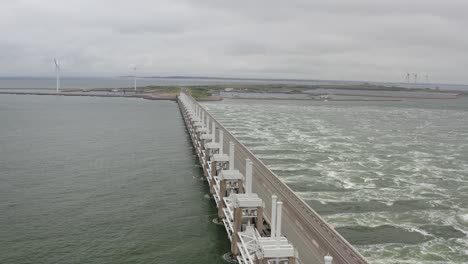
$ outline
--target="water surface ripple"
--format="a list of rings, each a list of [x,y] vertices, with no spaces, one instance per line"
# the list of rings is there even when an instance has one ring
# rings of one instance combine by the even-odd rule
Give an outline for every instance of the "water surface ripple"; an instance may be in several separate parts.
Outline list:
[[[171,102],[118,98],[76,98],[72,97],[0,95],[0,264],[94,263],[98,264],[139,263],[223,263],[221,255],[229,250],[224,228],[210,223],[216,215],[216,209],[211,201],[203,197],[208,192],[207,183],[200,181],[201,175],[177,105]]]

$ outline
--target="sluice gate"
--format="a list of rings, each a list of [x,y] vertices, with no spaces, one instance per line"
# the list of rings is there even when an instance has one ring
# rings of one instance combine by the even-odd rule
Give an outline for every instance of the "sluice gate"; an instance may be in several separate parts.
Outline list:
[[[231,254],[240,264],[255,264],[278,263],[285,264],[304,263],[317,264],[321,263],[330,264],[363,264],[368,263],[362,255],[328,224],[306,203],[300,198],[226,129],[202,106],[183,91],[178,98],[179,106],[207,181],[210,187],[210,194],[213,198],[218,209],[218,221],[224,225],[231,244]]]

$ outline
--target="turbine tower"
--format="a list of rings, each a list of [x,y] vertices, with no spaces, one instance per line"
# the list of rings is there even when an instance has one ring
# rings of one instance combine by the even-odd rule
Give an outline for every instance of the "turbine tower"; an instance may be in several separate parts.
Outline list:
[[[412,74],[414,75],[414,83],[417,83],[418,79],[418,74],[416,73]]]
[[[425,76],[426,83],[429,84],[429,76],[427,73]]]
[[[54,58],[55,67],[56,75],[56,93],[58,93],[60,89],[60,66],[57,59]]]
[[[133,78],[134,76],[134,91],[136,92],[137,83],[136,78],[136,74],[137,68],[135,65],[133,68],[134,74]]]
[[[409,85],[410,82],[410,74],[408,71],[406,74],[405,80],[406,80]]]

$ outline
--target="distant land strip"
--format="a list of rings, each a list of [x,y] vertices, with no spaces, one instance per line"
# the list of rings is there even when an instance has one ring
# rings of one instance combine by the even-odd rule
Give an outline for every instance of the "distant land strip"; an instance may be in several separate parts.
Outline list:
[[[99,97],[112,97],[135,98],[140,98],[150,100],[165,100],[176,101],[176,97],[174,96],[157,96],[145,94],[134,94],[130,95],[112,94],[101,94],[85,93],[81,93],[59,92],[60,93],[52,92],[42,92],[44,93],[38,92],[15,92],[7,91],[9,92],[1,91],[0,90],[0,94],[21,95],[42,95],[69,96],[76,96]]]

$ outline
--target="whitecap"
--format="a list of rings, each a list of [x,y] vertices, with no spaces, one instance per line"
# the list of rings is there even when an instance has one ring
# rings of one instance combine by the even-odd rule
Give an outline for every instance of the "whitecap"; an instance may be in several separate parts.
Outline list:
[[[459,223],[464,226],[468,227],[468,213],[464,214],[460,214],[456,215],[456,218]]]

